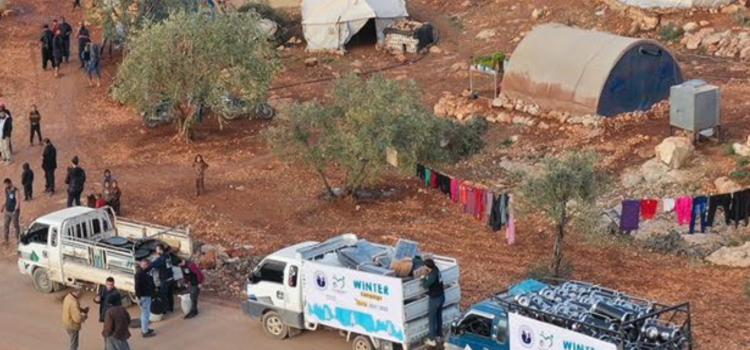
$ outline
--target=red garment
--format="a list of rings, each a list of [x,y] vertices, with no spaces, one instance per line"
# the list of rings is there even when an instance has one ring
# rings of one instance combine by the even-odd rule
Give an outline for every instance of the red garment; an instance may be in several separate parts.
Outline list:
[[[478,189],[474,191],[475,197],[474,199],[476,203],[475,206],[476,214],[475,212],[475,217],[476,219],[481,221],[483,219],[485,211],[485,195],[486,191],[484,190]]]
[[[437,175],[435,171],[433,170],[431,173],[430,181],[432,189],[433,188],[438,188]]]
[[[641,218],[645,220],[652,219],[655,217],[656,212],[658,204],[658,200],[649,199],[645,199],[640,201],[640,210]]]
[[[95,208],[97,209],[99,208],[103,208],[106,204],[103,198],[98,198],[95,203]]]

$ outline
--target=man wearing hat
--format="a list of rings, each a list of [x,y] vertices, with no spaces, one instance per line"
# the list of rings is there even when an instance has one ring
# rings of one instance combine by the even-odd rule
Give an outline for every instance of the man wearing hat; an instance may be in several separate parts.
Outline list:
[[[71,207],[75,203],[76,207],[81,205],[81,195],[84,190],[84,187],[86,179],[86,175],[84,169],[79,166],[79,158],[75,155],[71,161],[71,165],[68,169],[67,176],[64,183],[68,185],[68,194],[67,207]]]

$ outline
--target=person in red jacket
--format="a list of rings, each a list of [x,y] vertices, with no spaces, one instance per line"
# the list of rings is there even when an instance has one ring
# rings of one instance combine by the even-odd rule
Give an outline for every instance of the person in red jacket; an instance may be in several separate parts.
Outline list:
[[[200,292],[200,285],[203,281],[203,275],[199,267],[194,262],[187,260],[182,260],[179,265],[182,269],[184,278],[188,286],[191,303],[191,309],[185,317],[185,319],[190,319],[198,315],[198,300]]]

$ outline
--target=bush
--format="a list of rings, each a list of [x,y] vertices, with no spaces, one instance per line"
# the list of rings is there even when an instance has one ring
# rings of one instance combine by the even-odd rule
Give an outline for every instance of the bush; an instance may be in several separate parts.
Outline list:
[[[292,22],[288,15],[284,12],[274,8],[266,1],[254,1],[252,2],[247,2],[240,6],[237,11],[242,13],[247,12],[252,10],[259,14],[263,18],[271,20],[277,23],[280,28],[285,28]]]
[[[658,30],[658,34],[662,41],[671,42],[669,41],[674,41],[680,38],[684,35],[684,30],[680,27],[673,23],[670,23],[662,27]]]
[[[734,23],[740,26],[750,27],[750,16],[740,13],[738,13],[734,15]]]
[[[749,165],[750,163],[750,159],[749,159],[746,157],[741,157],[736,160],[736,165],[739,167],[745,167]]]
[[[527,271],[527,277],[534,279],[547,279],[552,278],[567,279],[571,279],[574,272],[574,268],[573,264],[571,260],[565,259],[562,263],[557,274],[553,270],[548,261],[544,260],[536,263],[529,267]]]
[[[673,254],[679,256],[686,256],[692,258],[703,259],[712,253],[716,249],[704,248],[690,245],[687,241],[685,241],[680,233],[676,231],[670,231],[668,234],[651,237],[644,241],[643,245],[650,250],[656,252],[664,254]]]
[[[439,119],[441,127],[440,135],[442,135],[442,146],[447,152],[447,161],[456,161],[460,159],[474,154],[481,150],[484,146],[483,136],[486,132],[488,127],[486,120],[482,118],[473,118],[468,122],[464,124],[448,119]]]
[[[465,24],[463,20],[459,15],[455,14],[454,14],[449,17],[449,22],[457,29],[461,31],[465,30]]]
[[[730,173],[730,178],[737,180],[741,180],[750,178],[750,171],[745,169],[737,169],[739,170],[735,170]]]
[[[727,143],[722,147],[724,147],[724,151],[725,155],[732,156],[730,155],[735,155],[736,153],[735,151],[732,143]]]

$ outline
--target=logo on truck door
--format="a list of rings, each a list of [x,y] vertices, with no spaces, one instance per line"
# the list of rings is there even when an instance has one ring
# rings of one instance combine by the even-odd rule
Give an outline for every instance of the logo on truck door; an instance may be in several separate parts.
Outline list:
[[[322,271],[316,271],[314,275],[315,280],[315,284],[318,289],[324,292],[327,288],[327,284],[328,284],[326,276]]]
[[[534,342],[534,333],[532,329],[528,326],[524,325],[519,328],[519,337],[521,340],[521,345],[527,348],[531,348],[533,346]]]

